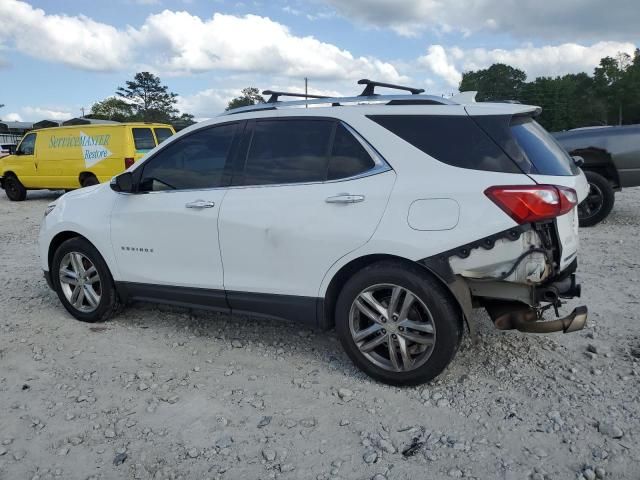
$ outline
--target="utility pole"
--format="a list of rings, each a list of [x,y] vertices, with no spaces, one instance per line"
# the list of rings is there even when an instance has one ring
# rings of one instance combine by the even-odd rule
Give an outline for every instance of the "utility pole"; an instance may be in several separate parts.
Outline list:
[[[81,117],[82,119],[85,115],[85,108],[83,107],[81,107],[81,115],[82,113]]]
[[[305,100],[309,99],[308,98],[308,79],[309,78],[305,77]],[[305,104],[305,108],[308,108],[308,104]]]

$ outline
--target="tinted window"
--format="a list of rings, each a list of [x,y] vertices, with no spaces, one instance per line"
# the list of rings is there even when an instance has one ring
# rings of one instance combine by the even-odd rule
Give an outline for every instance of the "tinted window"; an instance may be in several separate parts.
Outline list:
[[[159,145],[161,143],[168,138],[173,135],[173,132],[168,128],[155,128],[155,134]]]
[[[36,133],[30,133],[24,137],[17,150],[18,153],[24,155],[33,155],[35,148]]]
[[[279,120],[277,121],[256,121],[247,157],[244,174],[244,185],[280,184],[322,181],[326,179],[328,163],[330,138],[334,122],[321,120]]]
[[[516,141],[524,154],[534,167],[537,173],[544,175],[568,176],[577,174],[577,168],[572,160],[566,152],[548,132],[533,119],[528,117],[520,119],[515,119],[512,123],[510,129]]]
[[[150,128],[133,128],[134,145],[136,150],[148,150],[152,149],[156,146],[154,137]]]
[[[375,163],[362,145],[342,124],[338,124],[335,134],[331,157],[329,161],[328,173],[327,178],[330,180],[351,177],[362,173],[374,167]]]
[[[140,184],[140,191],[157,191],[179,189],[213,188],[223,186],[223,174],[231,146],[236,125],[232,124],[203,129],[179,139],[163,149],[145,163]]]
[[[480,170],[514,173],[521,173],[517,166],[491,138],[468,116],[430,116],[386,115],[368,117],[407,142],[441,162],[457,167]]]

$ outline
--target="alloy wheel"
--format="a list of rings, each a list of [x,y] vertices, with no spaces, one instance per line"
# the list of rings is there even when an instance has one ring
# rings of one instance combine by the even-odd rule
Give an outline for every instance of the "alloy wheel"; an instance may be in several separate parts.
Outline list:
[[[398,372],[405,372],[413,370],[424,364],[432,354],[436,339],[435,325],[430,311],[423,301],[409,289],[393,284],[380,284],[369,287],[361,292],[352,303],[349,316],[349,327],[352,338],[361,353],[374,364],[386,370]]]
[[[60,264],[59,273],[60,286],[65,297],[72,306],[79,311],[85,313],[90,313],[97,309],[100,303],[102,292],[102,286],[99,274],[95,266],[88,257],[81,253],[77,252],[69,252],[63,258]]]

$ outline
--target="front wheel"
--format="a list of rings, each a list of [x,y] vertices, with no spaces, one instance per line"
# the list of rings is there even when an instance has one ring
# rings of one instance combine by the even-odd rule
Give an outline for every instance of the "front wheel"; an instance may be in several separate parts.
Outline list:
[[[336,331],[347,354],[358,367],[374,379],[396,386],[414,385],[429,381],[441,373],[455,356],[462,334],[462,318],[459,310],[441,282],[419,267],[390,261],[384,261],[369,266],[354,275],[345,285],[338,298],[336,309]]]
[[[589,192],[587,197],[578,205],[579,226],[584,227],[594,226],[606,218],[610,213],[613,208],[615,200],[615,193],[608,180],[600,174],[590,171],[584,171],[585,175],[589,185]]]
[[[8,175],[4,181],[4,186],[5,192],[8,198],[12,201],[22,201],[26,199],[26,195],[27,191],[23,185],[18,179],[18,178],[12,175]]]
[[[51,266],[51,275],[57,295],[64,306],[76,319],[87,322],[96,322],[108,320],[119,309],[119,301],[110,272],[103,258],[94,246],[86,240],[81,238],[73,238],[62,243],[60,247],[55,252]]]

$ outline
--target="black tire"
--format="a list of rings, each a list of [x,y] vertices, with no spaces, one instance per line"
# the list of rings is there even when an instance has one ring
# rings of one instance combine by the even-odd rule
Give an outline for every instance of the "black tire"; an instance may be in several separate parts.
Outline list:
[[[598,173],[591,171],[584,172],[590,187],[588,197],[578,206],[579,222],[580,227],[588,227],[596,225],[607,217],[610,213],[614,206],[615,200],[615,194],[611,185],[607,179]]]
[[[81,184],[82,188],[87,187],[99,184],[99,182],[97,178],[92,174],[83,177]]]
[[[393,261],[382,261],[364,268],[347,281],[338,297],[335,314],[336,330],[343,347],[354,364],[374,379],[394,386],[404,386],[421,384],[438,376],[454,358],[462,338],[463,320],[458,306],[441,282],[421,267]],[[433,333],[421,333],[406,326],[403,334],[399,330],[403,319],[393,316],[393,326],[381,317],[383,323],[371,321],[370,317],[362,314],[354,302],[371,288],[383,307],[389,309],[390,293],[386,302],[382,299],[385,287],[389,287],[391,293],[396,286],[413,294],[420,302],[414,301],[405,319],[415,325],[415,319],[421,319],[426,315],[432,325]],[[420,357],[410,358],[409,368],[390,370],[391,362],[386,366],[376,363],[384,362],[385,349],[390,360],[388,341],[368,353],[364,353],[359,349],[372,339],[377,342],[381,336],[397,338],[393,342],[395,351],[399,352],[400,338],[405,343],[407,334],[424,338],[431,334],[433,343],[428,347],[415,343],[404,351],[426,349],[421,360]],[[370,327],[387,327],[362,340],[359,347],[354,338],[353,323],[371,322],[356,333],[362,333]],[[400,363],[404,358],[398,352],[396,358]],[[403,297],[399,297],[398,308],[403,302]],[[396,336],[389,332],[397,332]]]
[[[119,311],[120,303],[111,274],[104,260],[96,248],[84,238],[76,237],[63,242],[54,253],[50,273],[55,290],[61,302],[68,312],[77,319],[84,322],[99,322],[106,321]],[[100,288],[93,291],[99,294],[99,301],[93,311],[82,311],[74,306],[66,296],[60,273],[61,264],[68,254],[79,254],[95,266],[99,278]]]
[[[8,175],[4,180],[4,186],[5,192],[8,198],[12,201],[24,201],[26,198],[27,190],[19,180],[13,175]]]

